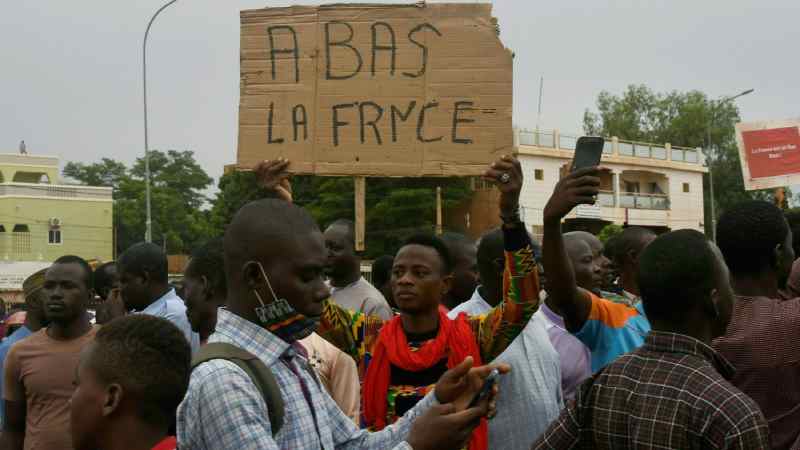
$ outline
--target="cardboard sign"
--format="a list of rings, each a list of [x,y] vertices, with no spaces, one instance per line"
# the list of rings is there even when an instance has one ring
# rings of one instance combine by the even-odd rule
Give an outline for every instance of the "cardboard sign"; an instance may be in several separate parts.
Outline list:
[[[773,188],[796,184],[800,183],[800,121],[796,120],[789,121],[742,123],[736,124],[736,134],[742,168],[745,189],[749,190]]]
[[[303,6],[241,11],[241,82],[237,163],[242,168],[251,168],[261,160],[285,157],[292,160],[292,172],[325,175],[384,176],[444,176],[481,174],[492,160],[513,150],[512,111],[512,53],[500,43],[490,4],[360,5]]]

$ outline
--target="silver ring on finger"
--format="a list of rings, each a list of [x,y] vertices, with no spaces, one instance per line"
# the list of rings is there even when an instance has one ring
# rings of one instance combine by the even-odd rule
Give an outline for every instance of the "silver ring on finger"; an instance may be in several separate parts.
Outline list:
[[[500,182],[504,184],[508,183],[510,181],[511,177],[508,173],[502,173],[499,178]]]

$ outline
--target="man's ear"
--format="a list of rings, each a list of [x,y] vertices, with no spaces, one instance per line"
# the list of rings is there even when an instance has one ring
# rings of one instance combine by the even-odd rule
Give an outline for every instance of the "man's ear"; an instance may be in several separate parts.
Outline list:
[[[441,294],[443,297],[447,295],[451,290],[454,277],[453,274],[448,274],[442,278],[442,290]]]
[[[201,276],[202,289],[203,297],[206,299],[210,299],[212,298],[214,293],[213,290],[214,290],[210,282],[207,277],[205,275]]]
[[[786,269],[783,267],[786,255],[786,250],[783,244],[776,244],[773,254],[773,267],[780,269]]]
[[[709,297],[709,301],[704,305],[706,310],[707,314],[714,319],[718,319],[720,315],[718,304],[720,300],[720,294],[719,289],[715,288],[710,291]]]
[[[248,261],[242,268],[242,278],[246,285],[252,290],[257,288],[263,283],[261,271],[258,265],[255,261]]]
[[[107,386],[105,398],[102,409],[102,413],[105,418],[113,414],[119,407],[122,401],[124,394],[124,389],[119,383],[113,383]]]

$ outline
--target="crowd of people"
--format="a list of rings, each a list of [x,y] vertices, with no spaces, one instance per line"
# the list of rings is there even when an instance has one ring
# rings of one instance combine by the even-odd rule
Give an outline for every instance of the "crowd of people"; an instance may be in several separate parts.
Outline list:
[[[543,210],[544,234],[539,245],[520,219],[519,198],[524,179],[519,161],[506,155],[489,166],[484,176],[498,187],[501,226],[487,231],[477,243],[457,233],[411,235],[395,253],[374,260],[371,282],[363,277],[353,222],[341,219],[321,230],[308,212],[292,200],[288,160],[264,162],[256,169],[258,182],[271,196],[242,206],[221,236],[194,250],[177,289],[169,281],[166,255],[159,246],[142,242],[129,248],[116,261],[93,267],[80,257],[65,255],[24,281],[25,312],[7,317],[6,326],[15,328],[0,344],[3,404],[0,450],[85,450],[394,449],[398,450],[628,448],[800,449],[800,348],[793,343],[800,330],[800,264],[794,262],[800,241],[800,223],[769,202],[749,201],[725,211],[718,221],[716,244],[692,229],[657,234],[645,228],[628,227],[604,243],[587,231],[562,231],[563,220],[576,206],[596,202],[603,168],[591,167],[564,175]],[[98,297],[95,314],[86,310]]]

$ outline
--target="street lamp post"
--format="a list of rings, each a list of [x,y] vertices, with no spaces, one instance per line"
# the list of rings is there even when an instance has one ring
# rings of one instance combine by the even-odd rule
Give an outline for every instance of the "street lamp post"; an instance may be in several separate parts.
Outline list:
[[[710,110],[711,114],[707,126],[707,146],[709,154],[712,152],[712,148],[711,129],[715,122],[716,108],[726,103],[748,94],[754,92],[754,89],[748,89],[738,94],[721,98],[714,103],[713,99],[710,103]],[[710,209],[712,224],[712,240],[716,243],[716,213],[714,192],[713,171],[707,159],[706,163],[709,168]],[[716,152],[714,152],[714,159],[716,159]]]
[[[158,9],[151,18],[147,26],[144,36],[142,50],[143,93],[144,129],[145,163],[146,212],[146,224],[145,241],[149,243],[152,239],[151,193],[150,158],[149,152],[148,133],[148,117],[147,94],[147,71],[146,67],[147,47],[147,42],[150,29],[156,18],[162,11],[178,0],[171,0]]]

